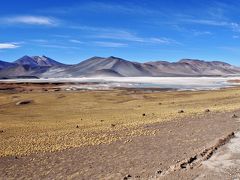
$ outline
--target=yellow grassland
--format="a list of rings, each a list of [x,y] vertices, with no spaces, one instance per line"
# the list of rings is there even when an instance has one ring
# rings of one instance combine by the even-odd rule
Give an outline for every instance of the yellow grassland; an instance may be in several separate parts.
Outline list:
[[[6,156],[27,155],[32,153],[56,151],[74,147],[78,147],[88,145],[97,145],[103,143],[110,143],[120,140],[127,143],[135,136],[148,135],[154,135],[162,129],[149,130],[143,125],[166,121],[178,118],[189,117],[204,114],[206,109],[210,109],[211,113],[219,111],[221,112],[234,110],[240,108],[240,89],[234,88],[214,91],[184,92],[160,92],[154,93],[138,92],[134,92],[122,90],[102,91],[68,92],[52,92],[36,93],[38,92],[12,94],[8,93],[0,93],[0,128],[3,132],[0,133],[0,156]],[[21,100],[34,100],[31,104],[17,106],[15,103]],[[184,110],[184,113],[178,113],[179,110]],[[144,112],[147,115],[143,116]]]

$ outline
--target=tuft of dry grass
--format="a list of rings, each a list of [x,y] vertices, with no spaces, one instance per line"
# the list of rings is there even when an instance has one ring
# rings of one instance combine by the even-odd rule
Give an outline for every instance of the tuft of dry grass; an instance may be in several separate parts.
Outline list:
[[[38,92],[12,94],[0,93],[0,156],[4,156],[27,155],[32,153],[56,151],[74,147],[78,147],[88,145],[96,145],[104,143],[111,143],[115,141],[121,140],[126,143],[131,142],[132,137],[145,135],[150,136],[155,135],[158,131],[144,128],[144,125],[186,117],[190,118],[194,116],[204,114],[207,108],[211,113],[218,112],[231,111],[240,108],[240,90],[236,88],[228,89],[213,91],[183,92],[167,92],[147,93],[139,91],[134,93],[126,90],[100,91],[70,92],[56,92],[36,93]],[[21,106],[16,106],[16,102],[22,101],[30,98],[35,102]],[[182,109],[184,113],[178,113]]]

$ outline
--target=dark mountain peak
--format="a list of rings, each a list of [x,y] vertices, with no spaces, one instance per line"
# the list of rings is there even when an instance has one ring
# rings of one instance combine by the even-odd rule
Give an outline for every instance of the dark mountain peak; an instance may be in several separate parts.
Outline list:
[[[0,70],[10,67],[11,67],[15,65],[14,63],[11,63],[3,61],[0,60]]]
[[[106,58],[102,57],[95,56],[88,59],[78,64],[69,66],[60,63],[44,55],[40,56],[31,56],[26,55],[12,63],[8,63],[0,60],[0,77],[3,77],[19,75],[32,75],[40,77],[79,77],[92,76],[109,77],[107,76],[116,77],[123,76],[127,77],[148,76],[154,76],[158,77],[165,76],[204,76],[221,75],[240,74],[240,68],[236,67],[224,62],[216,61],[207,61],[195,59],[183,59],[177,62],[159,61],[154,61],[143,63],[129,61],[118,57],[112,56]]]
[[[19,59],[26,58],[32,58],[30,56],[26,55],[25,55]]]
[[[97,59],[97,58],[104,59],[104,57],[97,56],[93,56],[92,58]]]
[[[160,64],[158,65],[162,64],[164,65],[167,64],[172,64],[170,62],[166,61],[150,61],[143,64]]]
[[[136,62],[131,61],[121,58],[113,56],[111,56],[105,59],[107,60],[105,61],[109,62],[109,61],[117,63],[126,63],[137,64],[141,64]]]
[[[107,64],[112,63],[127,62],[131,62],[124,59],[118,57],[112,56],[106,58],[102,57],[95,56],[93,57],[88,59],[79,63],[79,64],[92,63],[98,63],[96,64],[101,63]]]
[[[34,55],[36,56],[31,56],[32,58],[36,57],[35,58],[39,57],[40,58],[46,57],[47,58],[46,56],[42,56]]]
[[[19,65],[25,65],[34,66],[38,66],[38,65],[34,60],[34,59],[29,56],[26,55],[22,57],[14,62],[15,63]]]
[[[114,56],[110,56],[107,58],[118,59],[122,59]]]
[[[9,63],[7,62],[0,60],[0,63]]]
[[[96,63],[104,61],[106,58],[95,56],[90,58],[89,58],[83,61],[82,61],[76,65],[80,65],[85,64],[83,65],[91,63]]]
[[[212,61],[211,63],[215,65],[229,66],[232,66],[230,64],[225,62],[219,61]]]
[[[45,60],[52,59],[44,55],[41,56],[33,56],[30,58],[37,59]]]
[[[114,60],[127,61],[123,59],[118,57],[113,56],[109,56],[111,57],[106,58],[107,60],[112,59],[110,60]]]
[[[47,59],[45,57],[41,56],[32,56],[31,58],[35,60],[42,59],[42,60]]]
[[[21,60],[32,60],[32,58],[30,57],[31,56],[25,55],[23,56],[16,61]]]
[[[194,65],[206,64],[216,66],[231,66],[230,64],[220,61],[207,61],[195,59],[183,59],[177,62],[180,63],[185,63],[189,64]]]
[[[86,60],[96,60],[101,59],[105,59],[107,58],[96,56],[94,56]]]
[[[181,59],[181,60],[177,62],[181,63],[206,63],[206,61],[197,59]]]
[[[52,60],[52,59],[45,56],[33,56],[30,58],[34,59],[37,63],[40,62],[46,62],[50,60],[51,62]]]
[[[16,64],[23,65],[27,65],[32,67],[41,66],[49,66],[47,67],[56,66],[63,65],[63,64],[56,61],[48,57],[43,55],[44,56],[33,56],[31,57],[26,55],[21,58],[15,61]]]

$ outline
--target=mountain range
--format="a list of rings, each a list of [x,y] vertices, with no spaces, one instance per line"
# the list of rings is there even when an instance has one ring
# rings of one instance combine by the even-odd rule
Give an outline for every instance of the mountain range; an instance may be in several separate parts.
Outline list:
[[[106,58],[100,57],[93,57],[77,64],[72,65],[68,65],[61,63],[46,56],[23,56],[23,57],[11,63],[3,61],[0,61],[0,78],[32,77],[41,78],[57,78],[80,77],[139,77],[143,76],[154,77],[164,77],[171,76],[169,77],[180,76],[222,76],[229,75],[240,74],[240,68],[221,61],[209,61],[190,59],[183,59],[177,62],[158,61],[154,61],[142,63],[129,61],[124,59],[112,56]]]

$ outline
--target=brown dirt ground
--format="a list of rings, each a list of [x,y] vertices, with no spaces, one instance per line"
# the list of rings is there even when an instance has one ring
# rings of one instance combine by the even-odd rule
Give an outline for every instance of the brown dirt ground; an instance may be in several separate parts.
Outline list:
[[[239,118],[232,118],[233,113],[240,117],[240,92],[238,88],[225,89],[216,91],[182,92],[150,92],[131,90],[96,91],[72,92],[49,92],[59,90],[59,84],[34,85],[30,84],[0,84],[1,91],[0,96],[0,179],[125,179],[162,179],[193,179],[201,177],[205,170],[202,166],[191,169],[181,169],[170,173],[166,175],[162,175],[169,167],[193,156],[207,148],[213,146],[216,141],[232,132],[238,132],[240,123]],[[22,100],[32,100],[31,104],[20,106],[15,104]],[[177,113],[182,109],[184,113]],[[210,179],[219,179],[212,176]],[[211,109],[207,113],[206,109]]]
[[[148,129],[156,129],[161,130],[154,136],[141,136],[132,138],[131,142],[118,141],[110,144],[102,144],[94,146],[89,146],[64,150],[59,152],[47,153],[33,154],[29,156],[17,157],[6,157],[0,158],[0,179],[8,179],[12,178],[17,179],[66,179],[66,177],[70,179],[123,179],[126,175],[130,175],[134,179],[147,179],[155,177],[161,179],[193,179],[198,176],[198,171],[194,170],[194,173],[188,172],[192,170],[175,172],[166,176],[161,176],[156,172],[166,170],[170,166],[197,153],[207,147],[211,146],[216,140],[232,131],[237,131],[239,126],[239,122],[231,117],[233,112],[227,113],[210,113],[200,117],[183,119],[181,120],[158,123],[144,126]],[[236,114],[240,114],[237,110]]]

